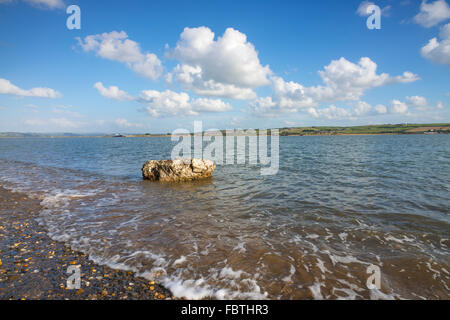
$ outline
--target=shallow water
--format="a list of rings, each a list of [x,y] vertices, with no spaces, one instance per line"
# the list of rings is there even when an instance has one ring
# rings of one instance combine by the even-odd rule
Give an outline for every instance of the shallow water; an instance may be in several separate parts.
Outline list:
[[[450,298],[450,216],[450,135],[384,136],[280,137],[280,170],[276,176],[260,176],[260,166],[236,165],[217,166],[213,179],[183,184],[162,184],[142,181],[140,169],[147,159],[168,159],[174,144],[167,138],[131,138],[0,139],[0,185],[40,198],[45,209],[39,217],[52,238],[70,243],[73,248],[88,253],[94,261],[118,268],[136,271],[139,275],[160,281],[177,296],[192,298],[291,299]],[[381,290],[369,290],[366,285],[367,267],[372,264],[381,269]]]

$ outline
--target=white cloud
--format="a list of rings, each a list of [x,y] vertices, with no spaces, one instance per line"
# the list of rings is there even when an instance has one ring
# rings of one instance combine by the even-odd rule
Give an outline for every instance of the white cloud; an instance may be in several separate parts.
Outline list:
[[[127,120],[122,118],[119,118],[115,120],[115,122],[119,127],[126,128],[134,128],[132,127],[139,128],[144,126],[142,124],[132,123]]]
[[[398,100],[392,100],[390,106],[390,112],[396,114],[406,114],[408,111],[408,107],[405,103]]]
[[[24,0],[24,2],[26,2],[38,8],[47,9],[61,9],[65,8],[65,3],[61,0]],[[0,4],[8,3],[12,3],[16,0],[0,0]]]
[[[172,72],[168,74],[166,78],[168,83],[170,83],[174,80],[181,85],[184,89],[193,91],[195,94],[203,96],[211,96],[229,98],[239,100],[251,100],[257,97],[256,93],[250,88],[245,88],[239,87],[233,84],[226,84],[217,82],[214,80],[204,80],[202,70],[199,66],[194,67],[189,65],[177,65]]]
[[[373,106],[368,103],[364,101],[357,101],[354,105],[352,112],[353,117],[370,116],[386,114],[388,111],[386,107],[386,106],[379,104],[375,106]]]
[[[414,18],[415,22],[427,28],[437,25],[437,24],[450,18],[450,8],[445,0],[437,0],[431,3],[429,3],[425,0],[421,2],[420,12]]]
[[[145,109],[152,117],[174,116],[185,115],[190,116],[199,114],[199,112],[225,112],[233,109],[231,105],[220,100],[201,98],[192,100],[188,94],[183,92],[178,93],[170,90],[163,91],[163,92],[152,90],[145,91],[142,91],[140,96],[141,102],[147,103]]]
[[[409,96],[405,98],[408,104],[420,110],[424,110],[428,108],[428,102],[426,98],[421,96]]]
[[[272,97],[262,97],[248,103],[248,107],[251,114],[262,117],[271,117],[279,115],[283,113],[292,113],[297,112],[296,108],[285,109],[281,109],[277,103],[273,101]]]
[[[401,75],[393,77],[386,73],[377,74],[377,64],[367,57],[361,58],[357,64],[351,62],[342,57],[338,60],[333,61],[321,71],[318,72],[326,85],[325,87],[321,86],[310,88],[318,101],[340,101],[359,100],[363,95],[365,91],[373,88],[395,83],[407,83],[419,80],[419,76],[410,72],[405,72]]]
[[[353,120],[357,119],[358,117],[371,116],[383,114],[387,114],[387,108],[383,105],[379,104],[374,107],[368,103],[364,101],[357,101],[350,110],[342,108],[336,107],[335,105],[331,105],[327,108],[318,109],[312,108],[307,109],[307,114],[308,113],[316,118],[325,118],[331,120],[335,120],[337,119],[342,120],[346,119]]]
[[[363,116],[369,114],[372,110],[372,106],[366,102],[362,101],[358,101],[354,109],[354,113],[358,116]]]
[[[100,82],[98,82],[94,84],[94,88],[98,90],[101,95],[107,98],[112,99],[119,101],[129,100],[133,100],[134,98],[124,91],[119,89],[117,86],[111,86],[107,88]]]
[[[287,82],[280,77],[272,77],[272,87],[274,92],[273,99],[279,106],[281,110],[282,109],[288,112],[294,112],[298,109],[306,108],[316,106],[318,102],[313,95],[310,89],[311,88],[307,88],[300,84],[293,81]]]
[[[147,78],[154,80],[160,77],[163,71],[162,63],[154,53],[143,53],[138,43],[129,39],[127,34],[123,31],[119,32],[113,30],[112,32],[87,36],[84,40],[77,38],[79,44],[86,53],[92,51],[101,57],[110,60],[125,63],[126,65],[137,73]]]
[[[5,107],[1,106],[0,105],[0,110],[2,110],[7,109]]]
[[[441,28],[440,35],[442,40],[440,43],[436,37],[430,40],[427,45],[421,48],[421,53],[424,58],[428,59],[437,64],[444,64],[450,67],[450,22]]]
[[[38,87],[27,90],[22,89],[18,87],[13,84],[8,80],[0,78],[0,94],[7,94],[19,96],[24,97],[29,97],[52,98],[56,98],[60,97],[60,93],[50,88],[42,88]]]
[[[325,118],[330,120],[343,119],[354,119],[352,115],[352,113],[345,109],[334,106],[336,105],[331,105],[327,108],[318,109],[310,108],[307,110],[313,117],[318,118]]]
[[[65,8],[65,5],[63,1],[61,0],[23,0],[26,2],[30,4],[39,8],[54,9],[61,9]]]
[[[386,114],[388,110],[387,110],[386,106],[380,104],[378,105],[377,105],[374,107],[375,111],[379,114]]]
[[[269,67],[261,65],[258,54],[253,44],[247,41],[246,35],[232,28],[228,28],[222,36],[215,40],[215,35],[207,26],[197,28],[185,28],[175,48],[168,56],[182,62],[168,75],[168,80],[174,80],[185,89],[191,90],[200,95],[225,97],[244,100],[253,99],[257,96],[251,89],[270,84],[268,77],[272,73]]]
[[[370,11],[368,12],[367,10],[369,6],[376,5],[376,4],[370,1],[364,0],[366,1],[361,2],[356,12],[356,13],[362,17],[365,17],[370,15],[373,13]],[[389,5],[381,9],[381,14],[385,16],[389,16],[390,15],[390,11],[392,7]]]
[[[191,104],[194,111],[199,112],[223,112],[230,111],[233,109],[231,105],[223,101],[218,99],[213,99],[200,98],[193,100]]]
[[[154,90],[142,90],[139,97],[134,97],[115,86],[110,86],[109,88],[105,88],[101,82],[97,82],[94,86],[100,93],[102,96],[119,101],[129,100],[133,100],[139,103],[145,104],[145,111],[154,117],[158,117],[184,115],[197,115],[201,112],[209,113],[212,112],[225,112],[233,109],[231,105],[219,99],[211,99],[203,98],[191,99],[188,93],[182,92],[178,93],[170,90],[167,90],[162,92]]]
[[[300,110],[310,110],[323,103],[333,103],[347,101],[359,101],[366,91],[373,88],[395,83],[406,83],[418,80],[419,76],[409,72],[405,72],[401,75],[393,77],[386,73],[377,74],[377,64],[370,59],[366,57],[359,60],[358,64],[353,63],[343,58],[333,61],[321,71],[319,73],[325,85],[306,87],[293,81],[287,82],[280,77],[271,77],[273,92],[272,96],[257,99],[249,103],[250,112],[262,116],[267,116],[278,115],[284,113],[294,113]]]
[[[443,107],[443,103],[439,100],[436,106],[436,107],[431,106],[426,98],[421,96],[408,96],[407,98],[406,96],[406,101],[407,105],[416,109],[416,110],[423,111],[429,111],[435,108],[440,109],[444,108]]]

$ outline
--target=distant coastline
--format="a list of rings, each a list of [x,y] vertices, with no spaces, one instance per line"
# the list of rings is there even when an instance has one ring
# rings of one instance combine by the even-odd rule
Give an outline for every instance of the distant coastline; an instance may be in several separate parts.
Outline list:
[[[450,123],[439,123],[435,124],[394,124],[340,127],[336,126],[289,127],[277,128],[280,136],[345,136],[368,135],[390,135],[413,134],[450,134]],[[8,132],[0,133],[0,138],[152,138],[171,137],[171,133],[150,134],[152,133],[138,134],[105,134],[101,133],[89,134],[61,133],[30,133]],[[237,136],[246,135],[244,136],[259,134],[259,128],[253,131],[249,131],[245,129],[233,129],[231,134]],[[220,134],[225,135],[228,130],[222,130],[218,131],[212,131],[202,132],[206,135],[215,135]],[[269,132],[274,129],[268,129]]]

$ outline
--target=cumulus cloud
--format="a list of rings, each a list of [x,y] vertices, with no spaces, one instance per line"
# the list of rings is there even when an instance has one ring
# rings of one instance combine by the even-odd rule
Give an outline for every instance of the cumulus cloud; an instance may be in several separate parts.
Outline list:
[[[359,100],[363,95],[365,91],[373,88],[395,83],[407,83],[419,80],[419,76],[410,72],[405,72],[401,75],[393,77],[386,73],[377,74],[377,64],[368,57],[361,58],[357,64],[351,62],[342,57],[338,60],[334,60],[319,73],[326,86],[320,86],[311,88],[312,94],[315,95],[317,100],[322,101],[338,101]]]
[[[60,97],[60,93],[50,88],[44,88],[38,87],[27,90],[22,89],[18,87],[13,84],[8,80],[0,78],[0,94],[5,94],[14,95],[22,97],[31,97],[48,98],[52,98],[52,99]]]
[[[97,56],[110,60],[124,63],[135,72],[147,78],[154,80],[160,77],[163,71],[162,63],[155,54],[142,52],[140,46],[137,42],[128,39],[128,35],[123,31],[120,32],[112,31],[113,32],[86,36],[84,40],[77,38],[79,44],[85,52],[95,52]]]
[[[379,104],[380,105],[376,105],[374,108],[375,111],[379,114],[385,114],[387,113],[387,109],[386,106]]]
[[[356,64],[342,58],[333,61],[321,71],[318,72],[325,85],[306,87],[301,84],[292,81],[288,82],[280,77],[271,77],[273,92],[272,96],[257,99],[249,103],[250,111],[255,114],[265,116],[264,113],[270,116],[283,113],[292,113],[302,110],[309,110],[323,103],[333,103],[347,101],[359,101],[366,91],[373,88],[395,83],[407,83],[419,80],[419,76],[410,72],[405,72],[401,75],[397,76],[391,76],[386,73],[377,74],[377,64],[365,56]]]
[[[224,102],[224,101],[217,99],[213,99],[199,98],[194,100],[193,100],[191,104],[194,111],[197,112],[224,112],[233,110],[232,106],[229,104]]]
[[[145,111],[153,117],[176,116],[182,115],[191,116],[195,116],[199,114],[199,112],[223,112],[233,110],[232,106],[220,100],[202,98],[198,99],[191,99],[187,93],[183,92],[178,93],[170,90],[167,90],[162,92],[154,90],[141,91],[140,100],[146,104]]]
[[[434,26],[450,18],[450,8],[448,4],[447,4],[445,0],[437,0],[431,3],[429,3],[425,0],[421,2],[420,11],[414,18],[414,21],[419,24],[427,28]]]
[[[250,88],[245,88],[239,87],[233,84],[224,84],[211,79],[207,80],[204,79],[201,67],[197,66],[194,67],[189,65],[177,65],[173,70],[166,78],[168,83],[172,83],[174,81],[182,86],[184,89],[193,91],[196,94],[202,96],[211,96],[229,98],[239,100],[251,100],[257,97],[256,93]]]
[[[370,1],[364,1],[362,2],[361,2],[356,12],[356,13],[362,17],[364,17],[368,16],[372,14],[372,11],[368,11],[368,8],[373,5],[377,5],[376,4]],[[392,7],[389,5],[381,9],[381,14],[385,16],[389,16],[390,15],[390,11]]]
[[[398,100],[392,100],[390,104],[390,112],[394,114],[405,114],[408,112],[408,108],[407,104]]]
[[[258,87],[270,84],[268,77],[272,74],[270,67],[261,65],[257,52],[253,44],[248,41],[246,35],[232,28],[228,28],[216,41],[214,32],[205,26],[197,28],[185,28],[175,48],[167,55],[181,62],[168,76],[169,82],[174,80],[184,88],[203,96],[214,96],[245,100],[254,99],[256,96],[252,89]]]
[[[309,108],[307,111],[314,117],[317,118],[325,118],[330,120],[345,119],[351,119],[353,118],[351,112],[343,108],[336,107],[335,105],[330,105],[329,107],[320,109]]]
[[[381,104],[380,104],[373,106],[368,103],[364,101],[358,101],[354,103],[352,112],[352,116],[356,118],[356,117],[369,116],[380,115],[385,114],[388,112],[387,107]]]
[[[353,103],[353,107],[349,109],[341,108],[334,105],[330,105],[329,107],[320,109],[309,108],[305,111],[316,118],[323,118],[331,120],[342,120],[346,119],[351,120],[356,120],[358,117],[371,116],[386,114],[388,111],[386,106],[380,104],[373,106],[368,103],[364,101],[358,101]]]
[[[104,87],[101,82],[97,82],[94,86],[102,96],[119,101],[132,100],[145,105],[144,110],[153,117],[158,117],[185,115],[198,115],[202,112],[205,113],[226,112],[234,109],[231,105],[219,99],[212,99],[202,98],[192,99],[186,92],[175,92],[170,90],[162,91],[164,92],[153,90],[143,90],[138,97],[134,97],[115,86],[111,86],[108,88]],[[122,125],[126,124],[122,121]]]
[[[420,111],[428,111],[436,108],[438,109],[442,109],[443,105],[441,101],[438,101],[436,107],[433,107],[424,96],[409,96],[405,98],[408,106]]]
[[[133,97],[132,97],[127,93],[125,91],[121,90],[116,86],[111,86],[107,88],[103,86],[102,82],[98,82],[94,84],[94,88],[98,90],[101,95],[107,98],[112,99],[119,101],[129,100],[133,100]]]
[[[428,102],[426,98],[421,96],[409,96],[405,98],[408,104],[416,108],[423,110],[427,108],[428,108]]]
[[[436,37],[430,40],[427,45],[421,48],[421,54],[424,58],[428,59],[437,64],[444,64],[450,67],[450,23],[449,23],[442,27],[440,32],[440,36],[442,40],[440,42]]]
[[[251,114],[262,117],[270,117],[278,115],[282,113],[292,113],[297,112],[297,108],[286,108],[282,110],[276,102],[274,102],[272,97],[262,97],[248,103],[248,107]]]

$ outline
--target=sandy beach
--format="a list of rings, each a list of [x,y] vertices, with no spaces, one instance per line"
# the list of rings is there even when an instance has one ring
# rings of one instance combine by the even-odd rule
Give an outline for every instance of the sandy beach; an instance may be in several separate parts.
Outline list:
[[[39,200],[31,199],[23,194],[10,192],[0,186],[0,299],[23,300],[33,299],[48,300],[97,300],[170,299],[170,291],[151,281],[136,277],[130,272],[116,270],[103,266],[97,265],[90,261],[86,255],[73,251],[67,245],[54,241],[47,236],[45,231],[34,218],[39,214],[41,208]],[[70,265],[81,265],[81,289],[69,290],[66,286],[68,277],[67,270]]]

